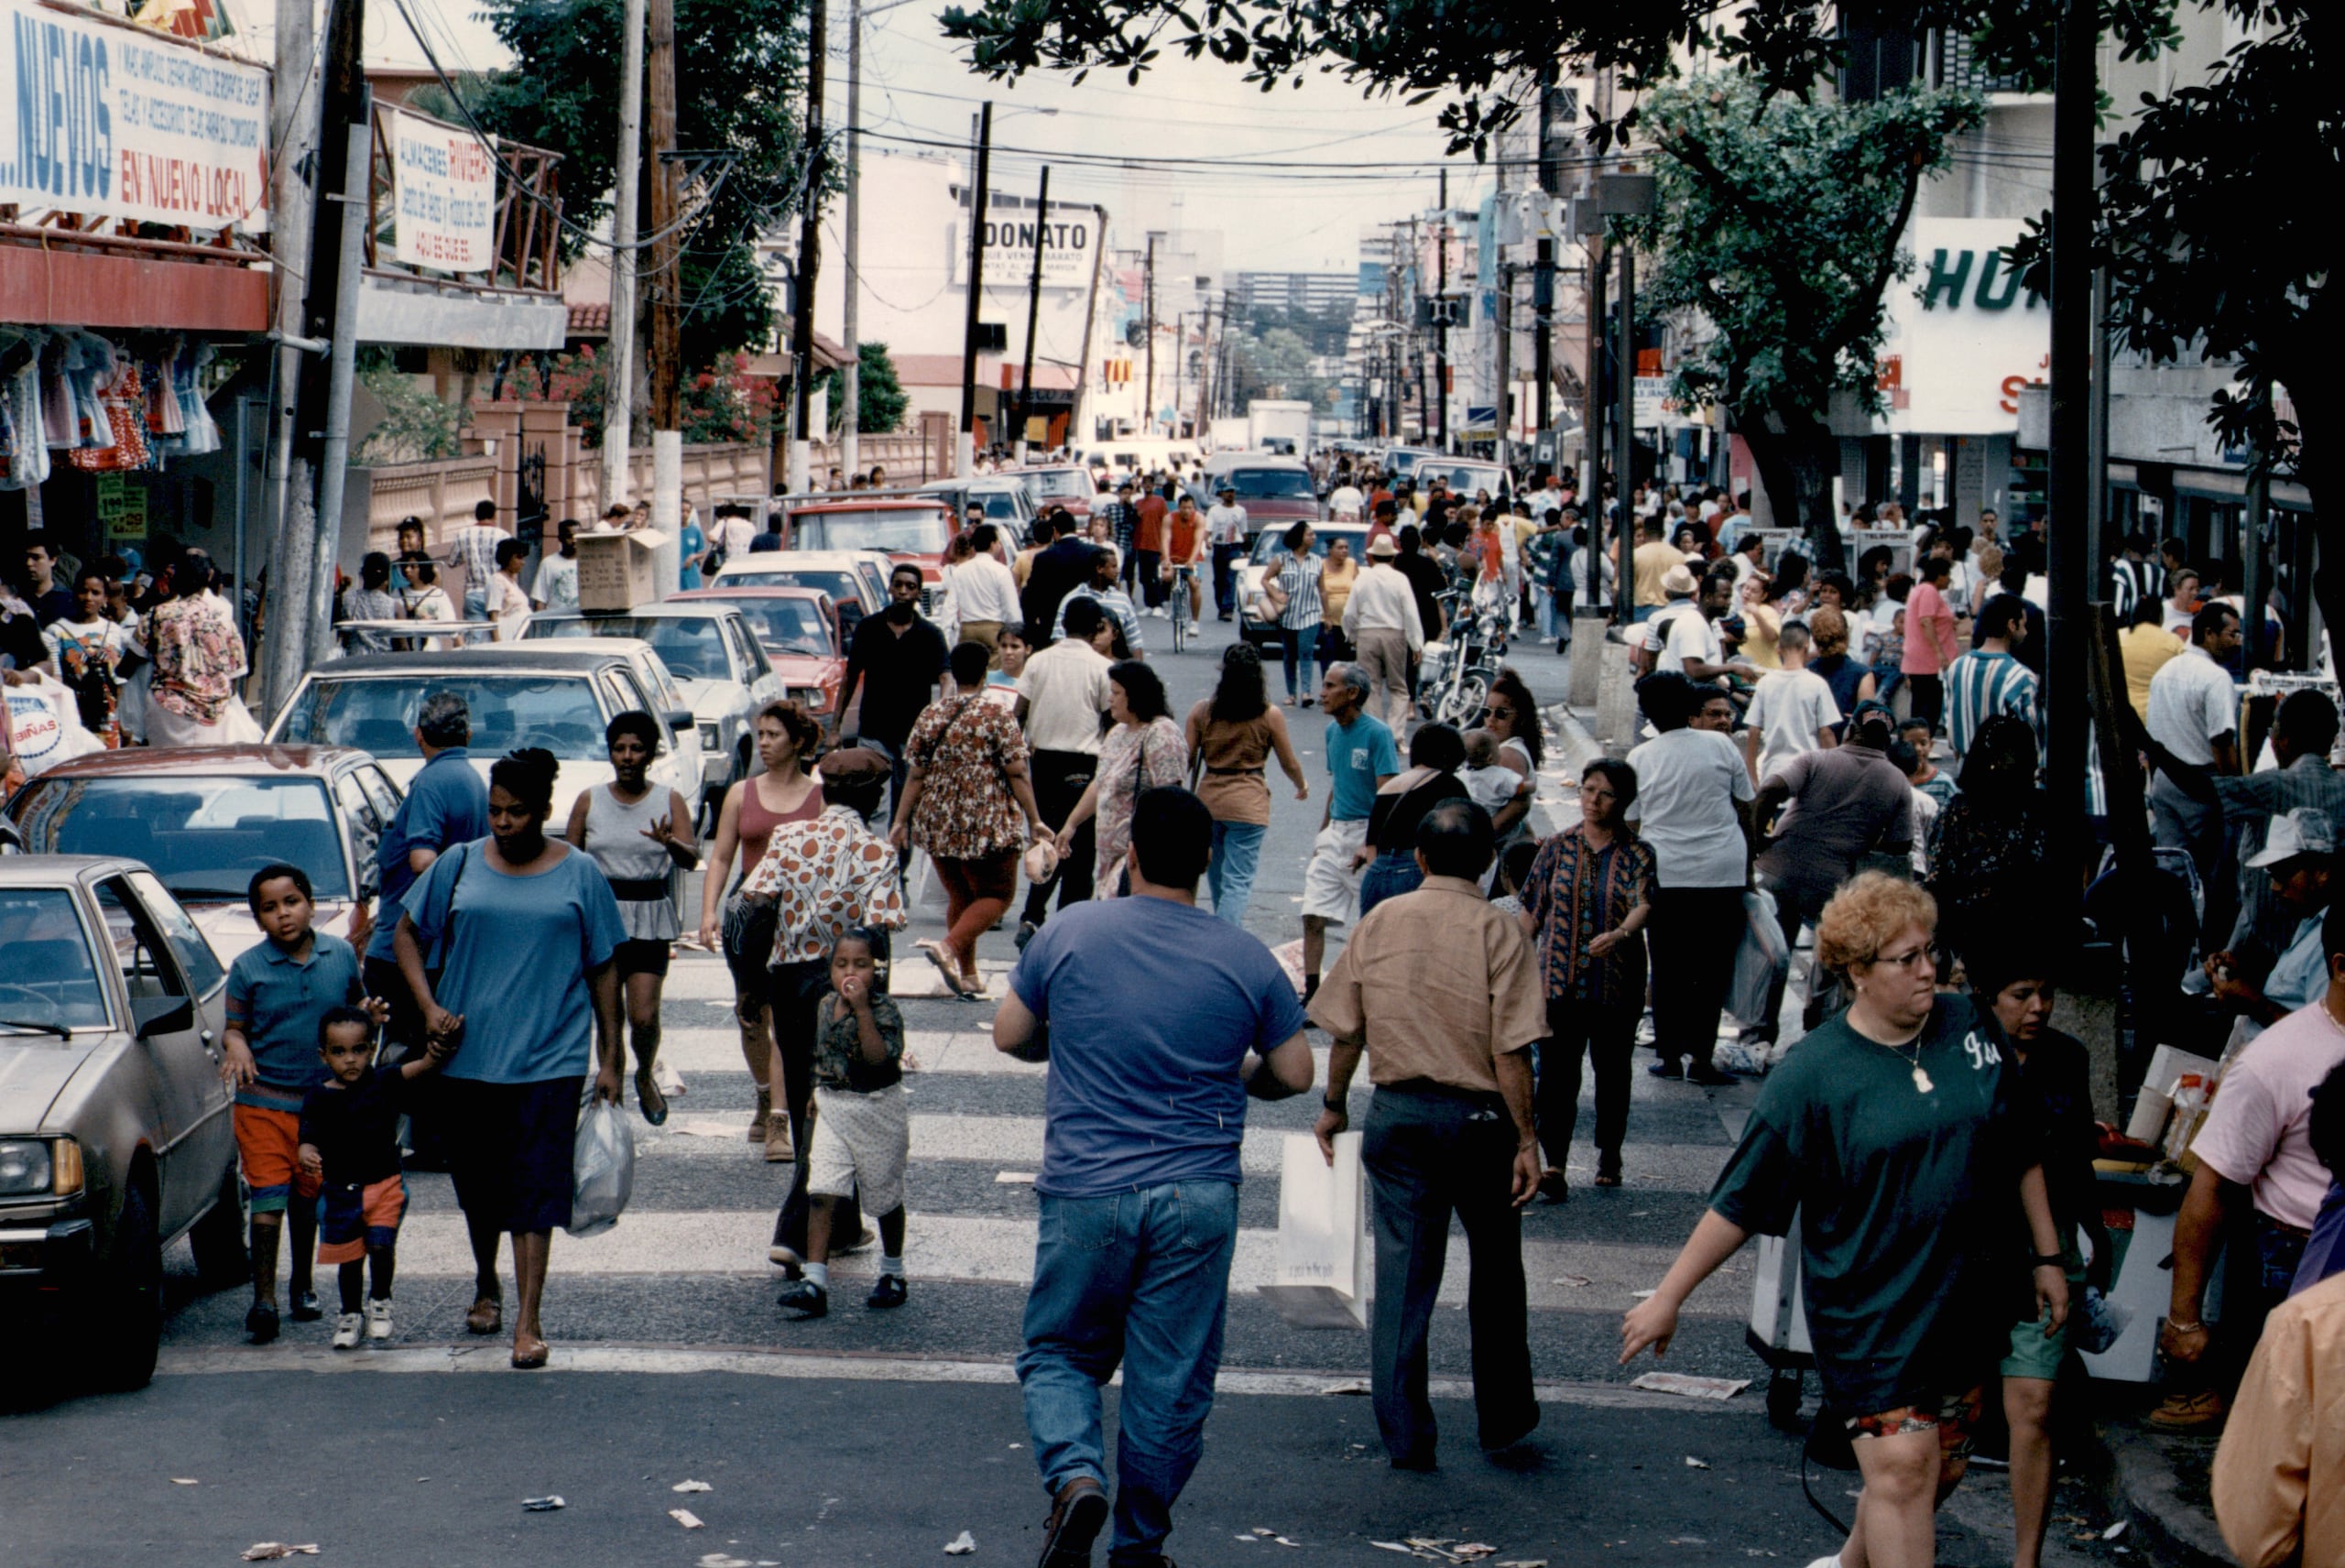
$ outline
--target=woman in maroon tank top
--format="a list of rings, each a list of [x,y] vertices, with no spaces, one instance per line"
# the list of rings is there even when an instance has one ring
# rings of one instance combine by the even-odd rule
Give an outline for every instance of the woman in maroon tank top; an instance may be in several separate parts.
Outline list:
[[[739,880],[734,870],[757,866],[778,825],[814,818],[825,808],[823,790],[813,771],[821,739],[820,725],[794,701],[769,703],[757,717],[756,744],[765,772],[733,784],[725,793],[704,874],[699,934],[702,945],[723,952],[736,985],[735,1011],[744,1058],[758,1086],[757,1111],[747,1134],[751,1142],[762,1142],[769,1161],[786,1161],[792,1158],[788,1118],[773,1106],[770,1072],[775,1057],[764,964],[771,945],[771,924],[765,925],[762,942],[749,929],[756,918],[733,895]]]

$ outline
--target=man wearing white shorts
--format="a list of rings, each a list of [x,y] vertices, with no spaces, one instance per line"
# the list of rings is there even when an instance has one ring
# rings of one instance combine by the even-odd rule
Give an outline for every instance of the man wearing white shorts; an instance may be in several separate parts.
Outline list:
[[[1365,710],[1369,690],[1369,677],[1354,663],[1337,663],[1326,669],[1320,699],[1329,719],[1324,747],[1333,788],[1306,871],[1303,904],[1304,992],[1306,1003],[1318,987],[1327,927],[1348,922],[1356,904],[1362,870],[1354,864],[1356,851],[1364,844],[1376,791],[1400,770],[1399,753],[1391,728]]]

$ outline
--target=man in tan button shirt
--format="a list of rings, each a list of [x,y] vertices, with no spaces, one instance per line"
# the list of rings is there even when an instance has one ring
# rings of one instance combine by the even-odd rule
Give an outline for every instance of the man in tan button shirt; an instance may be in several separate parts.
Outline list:
[[[1478,884],[1494,852],[1489,815],[1469,801],[1438,803],[1421,824],[1416,855],[1427,877],[1419,890],[1383,901],[1363,919],[1312,1000],[1308,1016],[1334,1038],[1325,1108],[1315,1128],[1324,1152],[1347,1124],[1347,1089],[1366,1051],[1374,1086],[1362,1153],[1374,1196],[1375,1301],[1370,1328],[1374,1410],[1393,1465],[1406,1469],[1434,1469],[1436,1427],[1427,1396],[1429,1326],[1442,1278],[1453,1211],[1467,1231],[1470,1275],[1468,1305],[1479,1442],[1487,1451],[1511,1446],[1536,1428],[1518,1210],[1534,1193],[1541,1170],[1532,1111],[1532,1045],[1548,1032],[1533,954],[1513,921],[1485,901]]]

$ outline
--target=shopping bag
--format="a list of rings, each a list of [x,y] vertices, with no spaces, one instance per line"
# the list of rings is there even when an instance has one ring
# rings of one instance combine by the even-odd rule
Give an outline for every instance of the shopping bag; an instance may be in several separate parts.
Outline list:
[[[1295,1327],[1358,1329],[1366,1327],[1375,1266],[1369,1238],[1360,1132],[1345,1132],[1335,1137],[1335,1161],[1330,1167],[1313,1134],[1288,1134],[1284,1139],[1274,1282],[1259,1289],[1282,1320]]]
[[[83,725],[74,691],[44,671],[38,671],[35,682],[5,687],[5,704],[11,747],[29,778],[62,761],[104,749],[104,742]]]
[[[632,1130],[625,1112],[617,1105],[594,1095],[580,1117],[573,1148],[573,1199],[572,1221],[563,1228],[573,1237],[587,1237],[601,1234],[616,1225],[631,1195],[635,1154]]]
[[[1746,927],[1735,958],[1727,1009],[1742,1026],[1756,1027],[1766,1024],[1769,999],[1773,986],[1788,974],[1791,955],[1782,932],[1772,895],[1762,888],[1744,892]]]

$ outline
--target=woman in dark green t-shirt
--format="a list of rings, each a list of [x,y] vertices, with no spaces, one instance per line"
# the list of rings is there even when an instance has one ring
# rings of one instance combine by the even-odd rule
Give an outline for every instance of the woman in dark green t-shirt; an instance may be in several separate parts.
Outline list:
[[[1855,997],[1847,1012],[1805,1038],[1770,1076],[1703,1218],[1657,1291],[1625,1317],[1623,1363],[1649,1345],[1665,1351],[1684,1300],[1754,1232],[1782,1236],[1799,1219],[1807,1320],[1828,1408],[1848,1425],[1865,1486],[1844,1557],[1879,1568],[1927,1568],[1934,1560],[1933,1511],[1963,1474],[1984,1383],[2009,1345],[2010,1324],[2030,1314],[2010,1239],[2022,1214],[2035,1255],[2034,1293],[2053,1330],[2066,1319],[2067,1280],[2037,1153],[2038,1136],[1994,1019],[1960,996],[1937,994],[1932,948],[1936,907],[1920,887],[1879,873],[1864,873],[1836,895],[1817,922],[1816,960],[1846,974]]]

